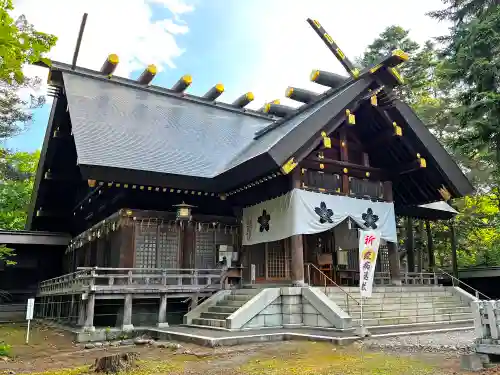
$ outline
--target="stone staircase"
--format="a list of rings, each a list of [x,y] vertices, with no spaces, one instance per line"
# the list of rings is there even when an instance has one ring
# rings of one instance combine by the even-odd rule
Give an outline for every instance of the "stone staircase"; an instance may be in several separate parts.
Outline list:
[[[214,328],[226,328],[226,318],[236,311],[257,294],[260,292],[260,289],[248,288],[236,289],[231,291],[231,294],[225,296],[223,300],[217,302],[215,306],[208,307],[207,311],[201,312],[200,317],[192,320],[192,325]]]
[[[468,301],[455,294],[452,287],[432,286],[404,286],[402,287],[374,287],[371,298],[365,298],[363,305],[363,318],[364,326],[368,328],[417,326],[421,325],[445,328],[451,325],[473,327],[473,318],[471,308]],[[352,317],[354,326],[360,326],[361,306],[351,299],[347,305],[346,294],[337,288],[327,288],[327,296]],[[360,302],[359,288],[355,287],[342,288]]]

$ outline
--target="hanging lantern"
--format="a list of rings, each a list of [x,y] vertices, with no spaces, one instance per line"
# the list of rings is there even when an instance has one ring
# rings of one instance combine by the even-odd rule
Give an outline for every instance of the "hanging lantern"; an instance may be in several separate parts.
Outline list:
[[[176,207],[177,211],[176,216],[177,220],[191,220],[192,217],[191,212],[192,208],[197,207],[192,205],[186,204],[185,202],[181,202],[183,203],[177,205],[173,205],[173,207]]]

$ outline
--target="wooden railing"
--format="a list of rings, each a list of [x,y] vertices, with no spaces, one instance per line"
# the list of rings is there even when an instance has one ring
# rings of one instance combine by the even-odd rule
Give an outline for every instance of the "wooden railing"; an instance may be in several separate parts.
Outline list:
[[[105,293],[121,293],[134,292],[149,293],[154,292],[197,291],[201,289],[208,291],[221,289],[221,269],[162,269],[128,268],[80,268],[75,272],[44,281],[40,285],[38,295],[75,294],[88,292]]]
[[[407,272],[401,274],[401,281],[403,285],[439,285],[439,280],[444,278],[442,274],[436,273],[424,272],[420,273],[416,272]],[[338,286],[336,282],[330,277],[312,264],[305,264],[305,273],[310,285],[315,286]],[[374,279],[374,285],[379,286],[392,285],[390,273],[388,272],[375,272]],[[350,282],[348,285],[342,284],[341,282],[337,283],[342,286],[355,286],[359,285],[359,271],[349,270],[337,271],[340,273],[351,273]],[[311,265],[315,267],[311,270]]]
[[[406,272],[401,274],[401,281],[403,285],[438,285],[439,281],[439,275],[435,273],[429,272]],[[374,283],[377,285],[390,285],[391,281],[390,272],[375,272]]]
[[[383,200],[384,194],[384,186],[382,182],[373,180],[366,178],[358,178],[350,176],[348,179],[344,180],[341,174],[314,170],[312,169],[306,169],[302,178],[302,188],[307,190],[324,192],[332,194],[348,195],[349,196],[363,198],[370,198],[379,200]]]

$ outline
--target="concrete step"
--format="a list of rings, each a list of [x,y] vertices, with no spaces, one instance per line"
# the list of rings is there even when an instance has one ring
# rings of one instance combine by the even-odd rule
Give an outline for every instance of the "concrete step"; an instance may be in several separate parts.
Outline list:
[[[239,308],[239,306],[219,306],[215,305],[217,306],[212,306],[208,308],[208,312],[221,313],[228,313],[230,314],[238,310]]]
[[[226,321],[224,320],[214,319],[194,318],[192,322],[192,324],[199,326],[214,327],[222,328],[226,328]]]
[[[258,289],[273,288],[290,287],[292,283],[288,282],[284,282],[282,283],[278,283],[258,284],[244,284],[242,287],[242,289]]]
[[[242,294],[230,294],[232,295],[225,296],[225,300],[236,301],[248,301],[253,297],[252,295]]]
[[[392,325],[380,326],[376,326],[368,327],[372,337],[405,336],[415,334],[452,331],[469,330],[474,329],[473,320],[465,320],[461,321],[437,322],[419,323],[407,324],[391,326]]]
[[[231,315],[231,313],[227,313],[211,312],[203,312],[200,314],[200,318],[205,319],[226,320],[225,319]]]
[[[452,300],[446,301],[438,300],[432,301],[426,300],[422,301],[408,300],[399,300],[377,301],[363,301],[363,306],[373,310],[373,307],[379,307],[384,306],[378,310],[391,310],[395,308],[405,308],[404,306],[409,309],[412,308],[424,308],[441,307],[464,306],[468,306],[468,303],[457,300]],[[349,306],[350,309],[361,305],[353,301],[339,301],[331,300],[339,306]]]
[[[400,317],[378,318],[364,318],[363,322],[365,326],[381,326],[392,325],[409,324],[416,323],[439,322],[459,321],[464,320],[472,320],[473,318],[472,313],[459,313],[457,314],[442,314],[436,315],[414,316]],[[360,324],[360,319],[353,319],[353,325],[355,326]]]
[[[435,296],[414,296],[394,295],[384,297],[380,297],[373,296],[369,298],[366,298],[362,301],[366,304],[375,303],[380,303],[409,302],[415,301],[415,302],[454,301],[460,301],[460,297],[451,295]],[[335,302],[340,301],[338,302],[346,301],[346,295],[332,295],[328,297]],[[360,301],[362,299],[358,296],[351,296],[356,300]],[[349,298],[350,302],[354,302],[352,298]]]
[[[434,303],[430,302],[424,302],[422,303],[406,303],[392,304],[388,303],[372,304],[363,304],[363,310],[368,312],[369,311],[383,311],[406,310],[434,309],[441,308],[452,308],[469,307],[467,303],[445,302],[444,303],[438,302]],[[337,303],[338,306],[345,311],[354,312],[362,310],[360,306],[351,302],[348,306],[344,303]]]
[[[383,292],[394,293],[408,292],[412,293],[416,292],[445,291],[450,291],[453,289],[451,287],[437,286],[393,286],[380,287],[376,286],[372,288],[372,293],[379,293]],[[359,286],[353,286],[351,287],[342,287],[342,289],[335,287],[327,287],[328,292],[337,292],[343,293],[343,291],[347,292],[351,294],[359,294]],[[322,287],[318,287],[322,290],[325,289]]]
[[[471,307],[447,307],[446,308],[422,309],[415,309],[407,310],[403,309],[399,310],[379,311],[363,311],[364,318],[379,318],[402,317],[418,316],[439,315],[443,314],[466,313],[471,313]],[[349,315],[353,318],[360,318],[361,312],[359,309],[356,311],[351,310]]]
[[[247,301],[245,300],[231,300],[223,299],[225,300],[218,301],[216,304],[216,306],[223,306],[234,307],[238,307],[238,308],[244,305]]]
[[[453,291],[439,290],[437,291],[430,291],[408,292],[373,292],[371,298],[380,298],[396,296],[408,297],[412,297],[443,296],[454,296]],[[346,293],[339,291],[329,292],[326,294],[329,296],[340,296],[345,298]],[[361,298],[359,292],[355,293],[350,293],[348,292],[351,297],[357,298]]]
[[[259,289],[235,289],[231,291],[231,295],[245,295],[253,297],[253,296],[257,295],[260,291]]]

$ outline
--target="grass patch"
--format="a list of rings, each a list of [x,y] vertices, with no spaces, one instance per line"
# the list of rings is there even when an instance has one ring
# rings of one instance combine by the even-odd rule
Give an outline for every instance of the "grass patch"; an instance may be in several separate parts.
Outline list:
[[[2,342],[1,344],[0,342],[0,357],[11,357],[12,353],[12,350],[10,345]]]
[[[68,369],[61,369],[42,372],[29,373],[29,375],[81,375],[90,373],[90,369],[89,366],[82,366],[84,367],[79,367]]]
[[[422,362],[406,357],[401,357],[379,353],[364,353],[351,349],[338,350],[329,344],[320,343],[310,344],[301,350],[282,354],[269,358],[254,358],[238,369],[238,374],[257,375],[272,375],[276,374],[309,375],[317,374],[340,375],[358,374],[371,375],[428,375],[435,374],[436,369]]]

